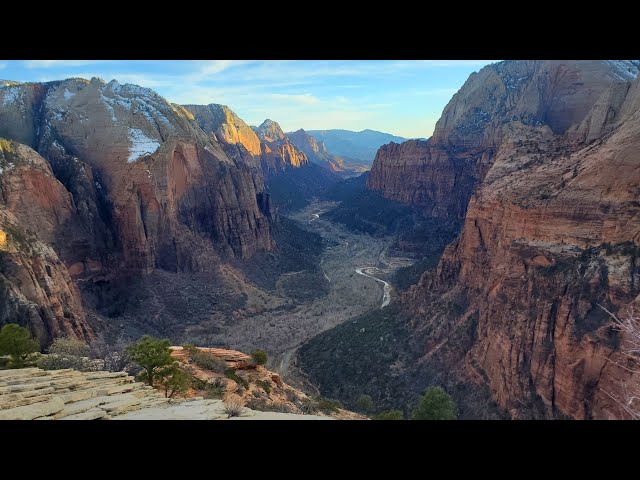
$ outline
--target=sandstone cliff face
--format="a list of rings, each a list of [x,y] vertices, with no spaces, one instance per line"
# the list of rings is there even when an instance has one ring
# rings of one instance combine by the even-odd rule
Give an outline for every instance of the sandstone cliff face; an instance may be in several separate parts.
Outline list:
[[[435,272],[428,272],[405,299],[405,305],[416,314],[414,329],[432,333],[424,337],[424,359],[441,356],[463,324],[474,332],[471,347],[446,360],[459,376],[489,386],[496,401],[516,418],[535,416],[585,418],[620,418],[621,412],[613,398],[623,399],[624,384],[639,381],[631,376],[627,359],[618,351],[622,339],[599,304],[623,314],[639,300],[637,259],[640,240],[640,206],[638,202],[640,130],[638,79],[631,85],[619,71],[620,64],[585,62],[584,68],[571,62],[535,62],[533,73],[541,89],[522,88],[522,97],[507,97],[518,119],[497,124],[491,113],[488,121],[496,125],[476,133],[469,148],[495,148],[480,185],[470,201],[461,238],[447,248]],[[460,108],[477,104],[466,87],[483,90],[489,86],[470,82],[479,75],[472,76],[446,109],[431,142],[447,142],[452,150],[462,136]],[[444,315],[432,313],[454,297],[463,313]],[[523,68],[528,63],[506,62],[494,71]],[[495,71],[483,74],[490,87],[495,79]],[[557,79],[547,85],[546,78]]]
[[[25,283],[14,282],[13,297],[20,293],[31,302],[52,310],[53,316],[47,314],[38,333],[44,344],[59,332],[73,331],[82,336],[81,325],[84,319],[75,287],[69,278],[86,282],[115,281],[121,275],[146,273],[156,268],[185,272],[209,270],[230,257],[249,258],[257,251],[273,249],[270,226],[272,211],[262,176],[253,165],[227,155],[219,142],[202,130],[192,114],[183,107],[171,104],[151,90],[112,81],[71,79],[57,82],[0,85],[0,135],[30,146],[14,146],[30,169],[5,169],[2,173],[4,210],[10,223],[20,230],[34,232],[34,242],[39,242],[42,268],[47,261],[63,269],[52,286],[63,290],[62,299],[27,293]]]
[[[262,156],[261,158],[263,170],[267,176],[275,174],[288,168],[298,168],[308,165],[309,161],[305,153],[299,150],[293,145],[277,123],[271,120],[267,119],[255,130],[262,143]]]
[[[298,168],[308,164],[308,160],[305,154],[294,146],[277,123],[269,119],[265,120],[258,128],[252,129],[232,111],[227,106],[211,104],[206,106],[198,105],[185,105],[184,108],[195,116],[195,118],[203,130],[213,135],[221,144],[229,157],[253,166],[260,167],[265,177],[269,177],[280,174],[289,168]]]
[[[38,119],[23,132],[12,132],[12,122],[0,126],[0,134],[16,136],[26,140],[52,163],[55,173],[66,177],[67,188],[76,196],[75,203],[86,203],[90,211],[102,195],[116,243],[125,268],[145,271],[158,267],[173,270],[202,270],[216,256],[250,257],[256,250],[271,248],[272,244],[262,178],[253,174],[249,166],[229,158],[217,142],[207,136],[187,110],[180,106],[172,105],[152,91],[132,85],[121,85],[114,81],[107,84],[97,79],[90,80],[72,79],[48,84],[28,84],[6,87],[18,91],[7,100],[6,91],[0,112],[4,116],[18,115],[25,111],[37,111]],[[44,88],[39,104],[29,100]],[[85,258],[82,263],[101,262],[99,258]],[[79,162],[86,168],[73,168]]]
[[[432,145],[432,141],[410,140],[401,144],[391,143],[379,149],[367,181],[367,188],[374,190],[380,190],[386,198],[408,204],[422,207],[427,215],[438,217],[446,217],[463,218],[469,198],[478,182],[481,175],[479,163],[449,154],[445,149]],[[486,155],[481,155],[478,160],[482,161]]]
[[[56,229],[65,223],[74,214],[73,199],[61,183],[56,180],[48,163],[33,150],[21,144],[0,139],[0,299],[0,325],[10,322],[16,322],[29,328],[43,346],[59,335],[72,335],[87,340],[93,335],[86,321],[80,296],[67,268],[50,245],[54,242]]]
[[[503,126],[515,121],[532,126],[547,125],[553,133],[562,134],[570,127],[581,123],[601,96],[611,89],[622,88],[637,73],[639,62],[575,61],[507,61],[488,66],[471,76],[446,106],[429,143],[411,141],[405,147],[383,146],[378,152],[367,183],[368,188],[379,191],[387,198],[424,207],[426,214],[436,216],[455,215],[463,219],[470,196],[480,183],[493,162],[496,151],[503,142]]]
[[[230,158],[240,158],[251,164],[259,165],[259,158],[262,152],[260,140],[254,131],[230,109],[226,105],[211,104],[207,105],[184,105],[184,108],[194,115],[195,119],[204,131],[210,133],[224,146],[230,147],[226,151]]]
[[[366,171],[367,167],[328,152],[324,143],[317,141],[314,137],[310,135],[303,129],[299,129],[298,131],[287,133],[287,136],[295,146],[304,152],[311,162],[317,163],[334,172],[343,172],[353,174]]]

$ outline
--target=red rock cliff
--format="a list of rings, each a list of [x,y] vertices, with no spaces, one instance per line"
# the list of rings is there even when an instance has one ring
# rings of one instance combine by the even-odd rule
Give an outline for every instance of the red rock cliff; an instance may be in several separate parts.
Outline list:
[[[583,67],[573,62],[537,62],[532,78],[542,88],[522,87],[522,97],[495,98],[527,116],[503,119],[503,123],[476,133],[471,144],[495,148],[479,187],[470,200],[461,238],[447,248],[435,272],[428,272],[405,299],[405,305],[415,313],[415,330],[433,332],[424,336],[424,359],[442,354],[455,340],[461,325],[468,325],[474,332],[471,347],[447,359],[449,367],[465,379],[488,385],[496,401],[517,418],[541,415],[549,417],[568,416],[574,418],[620,418],[621,412],[612,397],[622,399],[625,383],[637,382],[625,368],[629,366],[618,348],[622,339],[599,304],[622,313],[638,302],[639,289],[637,259],[640,249],[640,205],[637,200],[640,182],[640,91],[638,79],[632,84],[619,63],[601,63],[610,73],[589,61]],[[464,89],[487,90],[488,86],[471,82],[483,73],[474,75],[448,105],[434,135],[433,143],[447,142],[451,149],[463,134],[455,120],[465,117],[458,112],[473,96]],[[442,314],[442,305],[455,298],[464,312]],[[495,71],[482,77],[493,80]],[[507,62],[494,70],[510,68]]]
[[[98,80],[69,79],[45,84],[3,82],[0,86],[0,135],[26,144],[36,151],[17,145],[12,148],[29,161],[30,168],[6,168],[1,173],[4,219],[17,231],[31,232],[33,242],[39,245],[40,271],[32,261],[18,260],[15,247],[5,259],[13,279],[24,270],[34,282],[46,264],[56,278],[46,282],[53,293],[12,280],[13,296],[20,294],[39,308],[42,328],[37,332],[44,343],[60,332],[72,331],[83,337],[84,314],[71,278],[84,281],[112,280],[122,274],[141,274],[159,268],[171,271],[200,271],[209,269],[231,257],[248,258],[258,251],[272,249],[270,199],[265,190],[263,176],[254,166],[240,158],[230,158],[217,140],[203,131],[190,112],[178,105],[173,105],[149,89]]]
[[[108,212],[107,227],[113,231],[114,245],[126,268],[147,270],[158,267],[174,270],[202,270],[216,256],[250,257],[257,250],[271,249],[272,245],[269,223],[270,215],[262,178],[254,173],[249,165],[229,158],[217,142],[205,134],[190,113],[182,107],[170,104],[152,91],[132,85],[121,85],[114,81],[107,84],[97,79],[90,81],[72,79],[48,84],[28,84],[5,87],[0,93],[5,95],[0,113],[6,117],[36,108],[30,100],[35,90],[45,89],[38,107],[38,121],[30,127],[37,133],[12,132],[16,136],[26,139],[36,137],[32,145],[51,162],[55,173],[65,178],[65,184],[74,195],[76,203],[87,203],[90,211],[99,196]],[[104,262],[91,252],[73,269],[85,268],[88,262]],[[0,127],[0,134],[12,134],[11,122]]]
[[[411,141],[399,145],[391,144],[381,147],[376,156],[367,184],[367,188],[379,191],[387,198],[423,207],[426,214],[436,216],[456,216],[463,218],[470,198],[492,164],[497,150],[503,142],[503,126],[515,121],[533,126],[546,124],[555,134],[562,134],[571,126],[580,123],[605,91],[632,78],[637,70],[636,64],[625,62],[587,61],[508,61],[491,65],[472,75],[446,106],[429,142]]]
[[[73,199],[61,183],[53,176],[49,164],[31,148],[21,144],[0,139],[0,299],[0,325],[9,322],[16,322],[28,327],[44,346],[56,336],[69,335],[88,340],[93,335],[86,321],[80,296],[67,268],[50,245],[54,241],[56,230],[65,224],[74,214]]]

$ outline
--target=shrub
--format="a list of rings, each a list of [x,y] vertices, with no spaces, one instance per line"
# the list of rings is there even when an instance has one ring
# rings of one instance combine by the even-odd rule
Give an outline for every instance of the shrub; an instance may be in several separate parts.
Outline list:
[[[271,392],[271,385],[269,381],[265,380],[257,380],[255,383],[260,387],[268,394],[272,393]]]
[[[264,350],[255,350],[252,354],[252,358],[255,364],[258,365],[265,365],[267,362],[268,357],[267,356],[266,352],[262,351]]]
[[[119,335],[114,343],[110,344],[105,341],[104,337],[100,336],[90,343],[90,357],[93,359],[98,359],[102,361],[102,369],[106,371],[116,372],[123,371],[127,371],[130,373],[135,373],[133,368],[132,361],[127,349],[132,341],[123,335]]]
[[[139,340],[127,348],[127,351],[133,361],[145,370],[141,376],[149,385],[153,386],[157,372],[163,367],[171,364],[175,361],[171,356],[171,352],[169,348],[170,344],[169,340],[161,340],[145,335]]]
[[[93,363],[89,358],[90,350],[89,346],[83,341],[69,337],[61,337],[55,339],[49,348],[49,354],[38,359],[37,366],[46,370],[73,369],[84,371],[92,370]]]
[[[373,411],[374,407],[373,401],[371,396],[370,395],[362,394],[358,399],[356,403],[359,410],[365,413],[369,413],[369,412]]]
[[[208,399],[222,399],[226,391],[226,385],[222,379],[216,378],[210,383],[205,386],[205,392],[204,397]]]
[[[210,353],[199,350],[197,348],[189,353],[190,360],[194,363],[199,367],[203,369],[222,374],[227,369],[227,365],[225,361],[215,356]]]
[[[0,332],[0,355],[8,355],[9,359],[8,364],[9,368],[22,368],[28,365],[33,354],[39,351],[39,344],[32,336],[28,330],[13,323],[11,323],[4,326]]]
[[[402,412],[398,410],[391,410],[389,411],[385,411],[378,414],[372,417],[373,420],[404,420],[404,416]]]
[[[428,388],[420,399],[418,406],[412,411],[412,420],[456,420],[455,408],[455,404],[452,398],[440,387],[432,387]]]
[[[191,380],[191,386],[196,390],[204,390],[206,389],[208,384],[208,380],[207,379],[203,379],[192,375]]]
[[[224,411],[228,416],[227,418],[235,417],[239,417],[244,411],[244,407],[241,401],[235,399],[231,399],[224,402]]]
[[[325,398],[318,398],[317,402],[318,406],[318,409],[326,413],[333,413],[338,412],[342,405],[339,401]]]
[[[258,411],[272,411],[271,402],[265,399],[257,398],[252,398],[248,400],[246,406],[251,409]]]
[[[156,374],[159,384],[164,392],[166,398],[172,398],[176,394],[180,394],[185,392],[191,387],[191,376],[181,368],[179,367],[177,363],[173,363],[158,370]]]
[[[235,370],[231,368],[230,368],[226,370],[225,369],[224,375],[228,378],[243,386],[245,390],[249,390],[249,386],[248,381],[238,375],[237,374]]]
[[[307,398],[302,401],[302,405],[300,406],[300,410],[301,410],[303,414],[312,414],[317,413],[318,409],[319,409],[318,402],[313,399],[309,398]]]

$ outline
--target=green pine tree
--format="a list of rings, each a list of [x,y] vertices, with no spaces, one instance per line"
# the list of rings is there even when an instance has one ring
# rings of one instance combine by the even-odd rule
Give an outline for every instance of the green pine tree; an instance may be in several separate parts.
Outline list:
[[[144,369],[143,377],[149,385],[153,386],[158,372],[162,368],[172,364],[175,360],[171,356],[170,343],[168,339],[161,340],[146,335],[126,349],[134,362]]]
[[[4,326],[0,332],[0,355],[9,355],[10,359],[9,367],[14,368],[22,368],[26,365],[29,358],[32,354],[39,351],[39,345],[38,341],[34,339],[28,330],[16,324],[12,323]]]
[[[418,406],[412,411],[412,420],[455,420],[457,417],[455,412],[456,408],[454,401],[441,387],[432,387],[428,388],[420,399]]]

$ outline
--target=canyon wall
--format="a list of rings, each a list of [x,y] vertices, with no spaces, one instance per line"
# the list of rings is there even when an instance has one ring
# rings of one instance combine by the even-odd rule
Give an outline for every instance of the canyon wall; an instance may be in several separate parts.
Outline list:
[[[413,327],[423,341],[423,361],[450,354],[460,332],[473,332],[471,345],[443,361],[462,380],[488,385],[495,400],[515,418],[619,418],[623,415],[617,403],[624,398],[624,390],[639,381],[628,372],[628,360],[619,350],[625,340],[601,306],[623,315],[637,303],[638,283],[637,257],[640,252],[640,205],[638,201],[640,178],[640,102],[637,63],[596,61],[574,62],[505,62],[486,67],[472,76],[450,102],[437,125],[433,138],[415,155],[416,145],[387,146],[377,154],[381,161],[392,151],[398,151],[379,172],[399,170],[398,176],[410,176],[421,169],[434,179],[408,185],[405,192],[383,190],[384,196],[399,195],[408,203],[428,205],[416,190],[427,189],[429,199],[428,210],[436,214],[439,204],[451,209],[450,200],[436,190],[440,178],[449,192],[455,191],[457,171],[450,171],[434,160],[434,151],[446,150],[453,159],[465,158],[476,170],[476,190],[467,192],[469,203],[455,212],[466,212],[462,235],[446,249],[436,271],[427,272],[403,300],[405,308],[413,314]],[[386,180],[383,187],[402,183]],[[469,169],[452,163],[452,169]],[[456,312],[445,306],[454,302]]]
[[[204,132],[192,114],[182,106],[171,104],[151,90],[114,81],[107,83],[95,78],[90,81],[77,79],[45,83],[25,83],[4,82],[0,87],[0,136],[24,144],[20,146],[12,142],[13,150],[38,156],[41,167],[22,170],[4,169],[1,178],[4,186],[3,208],[7,221],[33,233],[36,240],[52,248],[46,255],[54,255],[72,280],[87,282],[113,280],[123,274],[143,274],[158,268],[174,272],[205,271],[230,258],[248,259],[257,251],[273,249],[271,227],[272,211],[262,174],[251,161],[239,157],[230,158],[216,138]],[[41,297],[38,304],[44,310],[54,308],[54,300]],[[82,310],[74,300],[70,312]],[[44,170],[48,171],[47,183],[42,180]],[[77,297],[69,286],[69,298]],[[71,284],[66,277],[59,285]]]
[[[427,141],[408,141],[399,145],[391,143],[380,148],[374,161],[367,184],[368,189],[378,191],[386,198],[421,207],[427,215],[438,217],[454,216],[463,219],[469,200],[491,166],[497,150],[503,142],[503,127],[515,121],[532,126],[547,125],[555,134],[562,134],[571,126],[580,123],[604,93],[615,85],[624,84],[635,77],[639,65],[631,61],[507,61],[488,66],[470,76],[463,86],[450,100],[437,123],[432,138]]]

